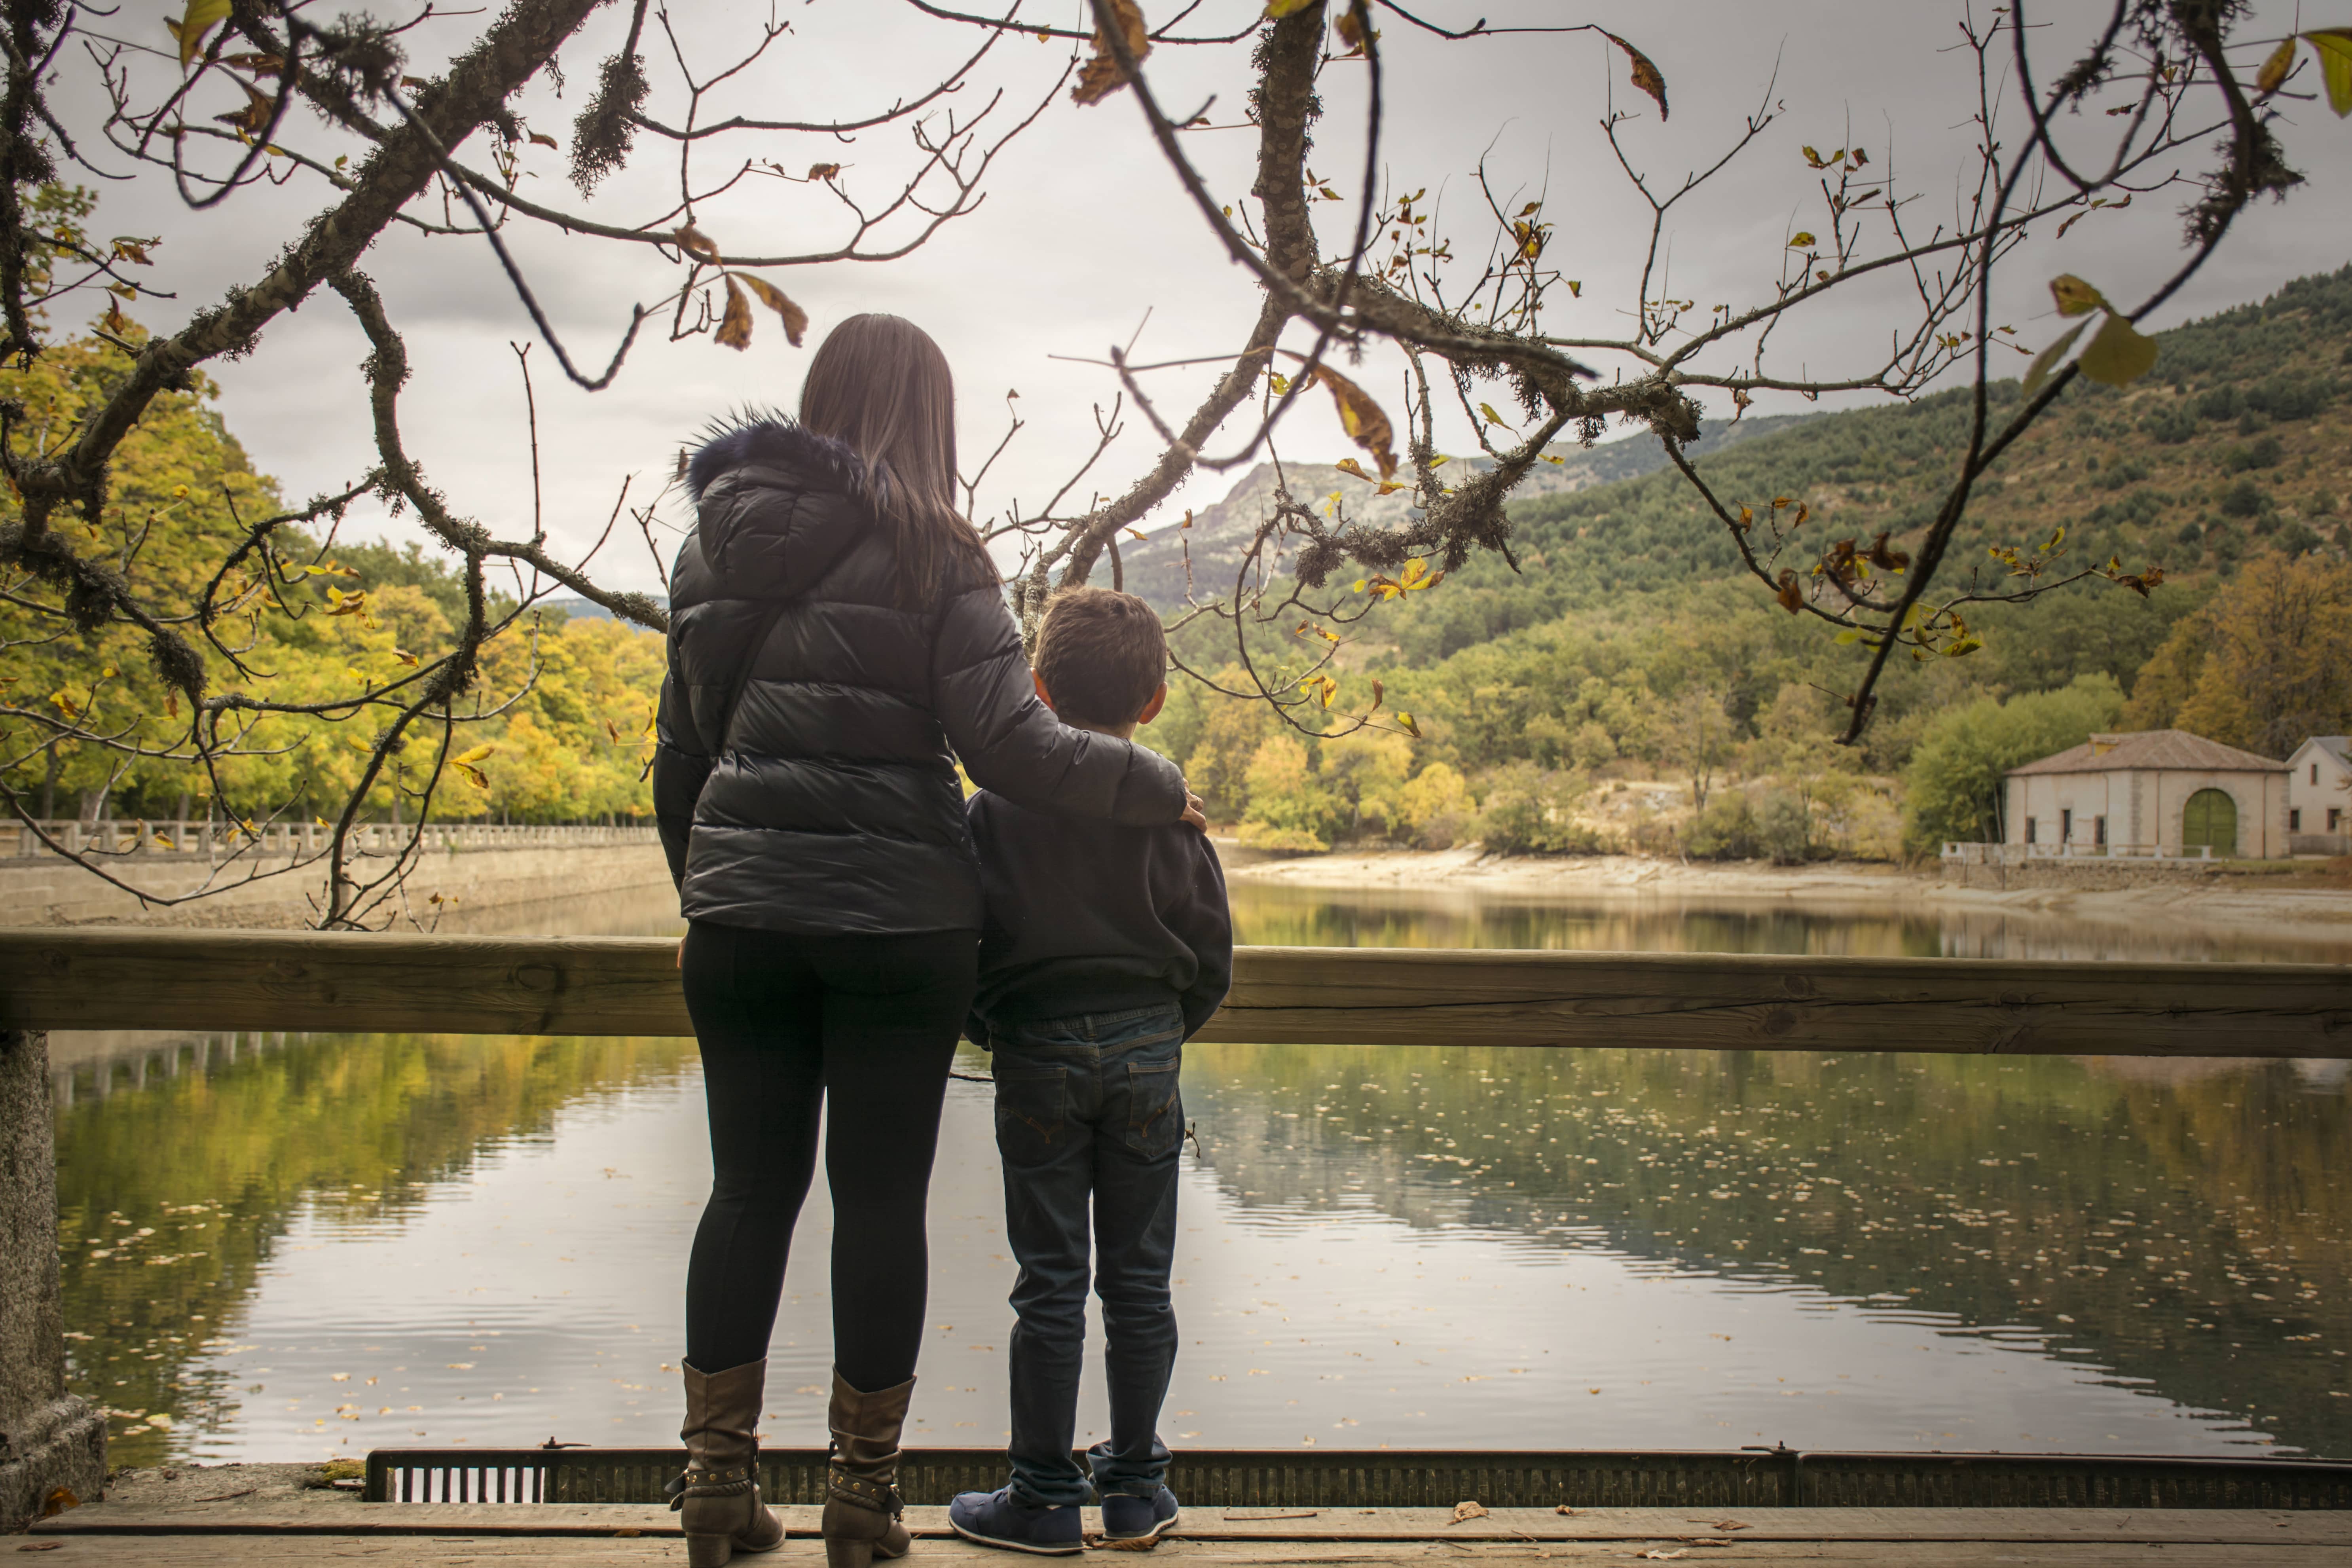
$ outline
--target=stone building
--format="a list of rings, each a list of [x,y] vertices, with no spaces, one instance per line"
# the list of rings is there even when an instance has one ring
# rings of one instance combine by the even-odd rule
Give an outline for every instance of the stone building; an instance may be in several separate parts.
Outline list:
[[[2288,760],[2288,833],[2293,854],[2352,855],[2352,736],[2310,736]]]
[[[2049,855],[2123,854],[2265,858],[2288,856],[2288,765],[2177,730],[2096,734],[2084,744],[2012,770],[2006,776],[2004,840]]]

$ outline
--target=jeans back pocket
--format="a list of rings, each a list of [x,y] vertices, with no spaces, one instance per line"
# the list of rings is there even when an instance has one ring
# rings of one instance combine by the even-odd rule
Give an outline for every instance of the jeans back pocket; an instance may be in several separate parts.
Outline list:
[[[1126,1068],[1127,1114],[1125,1142],[1136,1154],[1151,1160],[1172,1152],[1181,1137],[1182,1128],[1179,1063],[1172,1059],[1160,1062],[1129,1062]]]
[[[1065,1071],[1057,1067],[1007,1068],[1001,1060],[994,1074],[996,1133],[1001,1154],[1008,1164],[1031,1165],[1045,1163],[1066,1143],[1069,1111]]]

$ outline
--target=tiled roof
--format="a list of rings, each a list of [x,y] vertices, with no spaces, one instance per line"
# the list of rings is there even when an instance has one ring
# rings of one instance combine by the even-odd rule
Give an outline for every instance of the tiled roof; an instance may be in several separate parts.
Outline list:
[[[2095,735],[2086,743],[2010,771],[2011,776],[2160,769],[2196,772],[2284,772],[2287,764],[2205,739],[2180,730],[2154,731]]]
[[[2341,761],[2352,763],[2352,737],[2337,735],[2334,736],[2313,736],[2307,738],[2305,744],[2317,744]]]

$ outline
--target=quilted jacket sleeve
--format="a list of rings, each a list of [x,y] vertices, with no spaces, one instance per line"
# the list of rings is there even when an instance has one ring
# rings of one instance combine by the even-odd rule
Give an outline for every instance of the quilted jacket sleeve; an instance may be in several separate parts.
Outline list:
[[[1036,697],[1014,623],[993,584],[960,593],[945,605],[932,647],[933,706],[954,751],[972,781],[1024,807],[1063,815],[1103,818],[1135,826],[1158,826],[1181,819],[1186,800],[1182,774],[1174,763],[1133,742],[1065,726]]]
[[[670,672],[663,682],[656,719],[656,744],[652,776],[655,812],[658,832],[674,883],[683,882],[689,834],[697,804],[714,764],[696,731],[683,688],[677,679],[676,649],[673,646]]]

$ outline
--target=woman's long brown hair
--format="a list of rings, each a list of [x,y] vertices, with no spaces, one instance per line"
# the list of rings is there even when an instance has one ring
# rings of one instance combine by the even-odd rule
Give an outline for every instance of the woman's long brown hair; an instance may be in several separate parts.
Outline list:
[[[845,319],[827,335],[812,360],[802,395],[800,421],[807,430],[846,443],[866,465],[869,495],[877,519],[889,533],[900,568],[900,603],[906,607],[929,607],[938,602],[956,564],[974,564],[995,575],[977,532],[953,506],[957,475],[952,374],[942,352],[929,336],[905,318],[869,312]]]

